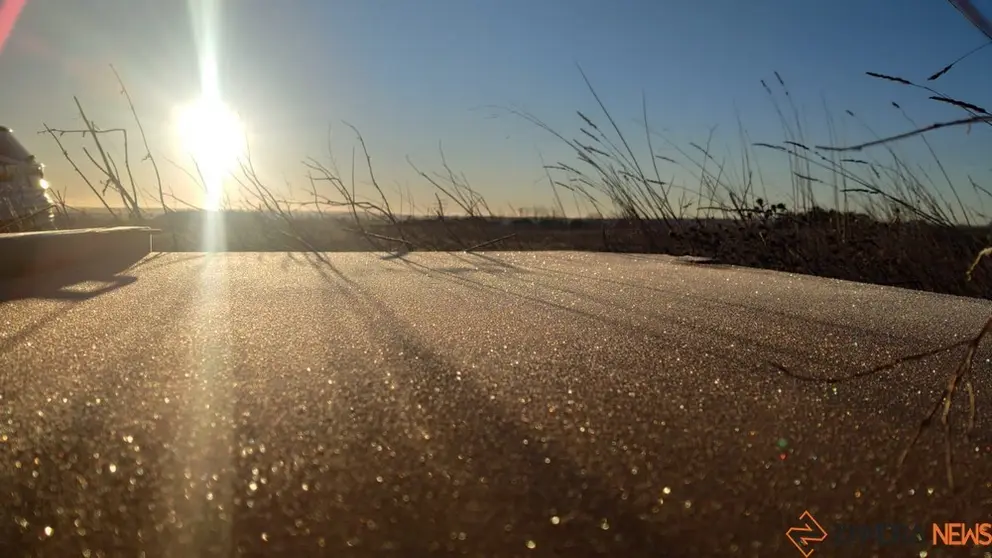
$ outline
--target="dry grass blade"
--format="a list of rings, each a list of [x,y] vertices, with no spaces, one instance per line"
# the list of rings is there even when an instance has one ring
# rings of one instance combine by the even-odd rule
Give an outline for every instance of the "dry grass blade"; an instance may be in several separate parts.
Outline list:
[[[978,253],[966,272],[966,276],[969,281],[971,280],[975,269],[985,257],[992,256],[992,247],[986,247]]]
[[[915,434],[910,443],[901,453],[897,462],[897,468],[901,468],[909,454],[924,432],[932,423],[938,411],[942,408],[941,421],[945,431],[945,463],[947,470],[947,478],[949,487],[953,490],[954,486],[950,433],[950,414],[953,398],[957,391],[958,386],[962,383],[966,383],[966,389],[969,393],[969,433],[976,413],[974,397],[967,376],[972,371],[975,354],[982,341],[992,330],[992,316],[990,316],[978,334],[967,343],[968,350],[948,380],[947,384],[942,393],[928,414],[920,423]]]
[[[507,235],[494,239],[478,244],[466,249],[465,252],[472,252],[495,244],[515,237],[517,236],[515,232]]]
[[[969,406],[969,414],[966,429],[966,437],[970,437],[974,429],[975,424],[976,412],[975,394],[972,382],[968,379],[964,384],[968,396]]]
[[[103,162],[102,168],[98,163],[97,166],[106,173],[108,179],[118,192],[129,212],[136,218],[142,220],[141,212],[136,199],[132,198],[118,176],[112,170],[112,166],[109,159],[108,154],[100,140],[99,134],[92,120],[87,117],[80,102],[77,97],[73,97],[79,113],[100,155]]]
[[[984,122],[987,123],[992,123],[992,116],[976,116],[974,117],[952,121],[937,123],[908,132],[856,145],[843,147],[823,146],[816,146],[817,149],[828,151],[860,151],[864,149],[897,141],[944,128],[967,125]]]
[[[955,197],[967,225],[971,226],[971,220],[965,207],[964,203],[960,197],[955,186],[946,169],[930,142],[925,135],[921,135],[920,137],[943,176],[949,189]],[[897,104],[893,104],[913,127],[919,127],[917,123]],[[945,99],[953,104],[959,103],[954,99],[942,97],[940,99]],[[964,105],[962,108],[968,109]],[[937,97],[931,97],[932,100]]]
[[[950,4],[958,10],[971,24],[988,38],[992,41],[992,24],[975,6],[970,0],[948,0]]]
[[[42,133],[47,133],[55,142],[61,151],[63,156],[98,199],[115,221],[121,220],[118,215],[107,202],[104,197],[80,168],[69,154],[60,140],[60,136],[67,132],[56,130],[50,127],[46,124],[43,125],[45,129]]]
[[[163,212],[168,213],[169,209],[165,202],[165,196],[163,190],[163,185],[159,169],[156,161],[150,149],[144,129],[129,92],[115,67],[111,64],[111,68],[121,88],[121,92],[124,96],[137,126],[141,137],[146,154],[142,159],[150,162],[153,168],[157,182],[159,198]]]
[[[374,188],[379,195],[382,202],[383,212],[386,217],[395,228],[402,238],[405,236],[402,226],[395,216],[391,208],[388,200],[376,178],[368,149],[364,138],[357,128],[345,121],[345,125],[352,129],[356,135],[362,149],[365,159],[371,182]]]
[[[957,64],[972,55],[992,45],[992,41],[989,41],[973,49],[955,60],[934,74],[927,78],[927,81],[934,81],[938,79],[948,72]]]
[[[913,83],[903,78],[895,76],[892,76],[875,72],[867,71],[866,75],[873,77],[906,85],[914,85]]]
[[[990,114],[988,111],[974,104],[943,96],[931,96],[929,99],[953,105],[975,113]]]
[[[346,227],[342,229],[356,234],[360,234],[381,240],[394,242],[402,244],[412,249],[416,249],[417,245],[413,242],[409,240],[383,235],[362,230]]]
[[[848,376],[816,377],[799,375],[785,366],[773,361],[766,361],[767,364],[777,369],[784,374],[798,380],[830,384],[835,384],[853,380],[893,369],[903,364],[920,360],[967,346],[974,342],[973,338],[951,343],[934,349],[901,357],[878,366]]]
[[[53,209],[58,208],[53,203],[17,219],[11,221],[0,227],[0,233],[6,232],[10,230],[19,230],[20,225],[24,223],[30,223],[35,218]]]
[[[974,427],[977,412],[973,387],[967,376],[972,369],[976,352],[982,341],[992,330],[992,317],[990,315],[977,335],[972,338],[942,346],[931,350],[902,357],[887,363],[852,375],[840,377],[812,377],[799,375],[779,363],[768,361],[767,363],[788,376],[799,380],[831,384],[844,382],[892,369],[902,364],[941,354],[962,347],[968,347],[966,352],[949,378],[947,384],[927,415],[919,424],[910,442],[897,459],[897,471],[901,470],[909,453],[932,423],[938,412],[942,410],[940,418],[945,434],[945,461],[948,485],[953,491],[954,483],[950,423],[950,412],[952,408],[952,400],[957,391],[959,385],[963,384],[968,397],[968,418],[966,428],[966,436],[970,435]]]

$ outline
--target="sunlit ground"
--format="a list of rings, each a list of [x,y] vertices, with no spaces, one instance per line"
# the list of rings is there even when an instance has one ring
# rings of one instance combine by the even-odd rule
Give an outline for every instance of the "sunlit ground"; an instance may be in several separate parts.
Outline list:
[[[234,431],[223,421],[215,418],[232,412],[233,398],[226,370],[231,344],[228,316],[231,302],[227,288],[226,260],[219,254],[227,248],[222,208],[225,197],[225,185],[231,182],[243,153],[247,152],[245,126],[235,111],[223,101],[217,52],[223,25],[221,0],[188,0],[189,13],[196,37],[200,75],[199,93],[195,99],[176,108],[174,120],[180,151],[192,157],[202,178],[204,193],[202,205],[206,210],[202,230],[201,249],[207,253],[200,278],[199,302],[189,315],[190,329],[196,341],[190,357],[202,389],[197,391],[187,419],[191,442],[185,478],[204,479],[230,474],[234,469],[230,452],[218,439],[233,443]],[[229,493],[209,491],[206,499],[189,497],[186,486],[176,500],[184,503],[179,512],[188,523],[210,516],[209,508],[232,509],[234,504]],[[230,525],[216,525],[216,542],[230,552]]]

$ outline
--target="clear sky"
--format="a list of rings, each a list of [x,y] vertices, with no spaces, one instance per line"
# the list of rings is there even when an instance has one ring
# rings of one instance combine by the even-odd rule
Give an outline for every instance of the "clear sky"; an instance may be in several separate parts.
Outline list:
[[[738,146],[737,113],[753,141],[779,142],[783,133],[760,81],[780,72],[803,112],[814,143],[825,143],[824,99],[848,142],[872,139],[842,111],[854,110],[880,134],[902,132],[910,126],[889,101],[898,101],[918,123],[961,117],[962,111],[927,100],[923,92],[868,78],[864,71],[876,71],[921,81],[951,60],[988,40],[944,0],[426,0],[228,0],[217,4],[215,17],[203,17],[208,1],[148,0],[28,0],[0,54],[0,119],[46,162],[55,187],[67,187],[70,202],[94,205],[50,138],[37,134],[44,123],[57,128],[78,128],[81,124],[71,97],[75,94],[100,127],[134,126],[108,65],[114,64],[131,92],[157,155],[180,159],[173,119],[176,106],[196,98],[202,89],[200,62],[207,47],[215,49],[220,96],[245,121],[257,167],[270,184],[304,186],[306,155],[326,159],[328,126],[333,128],[335,155],[343,171],[349,169],[354,136],[341,122],[352,122],[365,135],[379,178],[388,189],[400,184],[425,205],[433,196],[405,161],[408,155],[424,169],[439,169],[438,142],[443,144],[448,162],[498,207],[552,205],[540,163],[568,156],[549,135],[495,107],[522,107],[571,136],[578,132],[577,110],[599,116],[577,68],[580,64],[625,130],[642,139],[641,94],[646,98],[651,129],[681,145],[704,142],[715,125],[718,157]],[[934,132],[930,140],[956,178],[968,173],[988,180],[992,133],[976,128],[967,136],[963,128]],[[982,105],[992,103],[991,47],[964,62],[935,84],[942,92]],[[785,168],[763,170],[771,192],[788,192]],[[171,166],[161,161],[176,192],[198,201]],[[72,154],[85,163],[80,141],[66,138]],[[143,187],[150,187],[147,163],[136,171]],[[922,144],[913,139],[904,146],[915,157]],[[992,0],[974,1],[987,14],[992,13]],[[675,167],[662,169],[663,176],[679,176]],[[132,158],[142,155],[133,136]]]

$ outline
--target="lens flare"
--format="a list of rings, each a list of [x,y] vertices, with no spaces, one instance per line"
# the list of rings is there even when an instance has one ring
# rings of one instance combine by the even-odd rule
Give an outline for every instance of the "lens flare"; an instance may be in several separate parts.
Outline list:
[[[192,156],[201,171],[207,196],[205,207],[210,210],[218,210],[223,198],[225,177],[234,170],[244,150],[244,127],[239,117],[219,99],[204,96],[184,106],[178,108],[174,118],[181,147]]]
[[[21,12],[26,4],[26,0],[0,0],[0,53],[2,53],[5,44],[8,39]]]

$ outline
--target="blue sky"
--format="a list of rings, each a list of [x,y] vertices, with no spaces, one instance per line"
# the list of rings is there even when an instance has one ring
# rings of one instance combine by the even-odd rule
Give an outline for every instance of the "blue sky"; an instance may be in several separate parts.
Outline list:
[[[898,101],[917,122],[960,117],[959,110],[926,100],[925,93],[865,77],[868,70],[920,80],[987,39],[943,0],[843,0],[828,2],[781,0],[437,0],[422,2],[395,0],[230,0],[218,3],[218,18],[199,27],[216,47],[221,94],[247,123],[254,159],[264,178],[275,186],[304,186],[303,157],[326,158],[328,126],[332,124],[335,155],[342,170],[349,170],[354,135],[340,123],[351,122],[365,134],[379,178],[388,189],[400,184],[425,204],[434,196],[406,163],[407,155],[425,169],[439,169],[438,142],[442,142],[448,162],[498,207],[552,205],[540,162],[569,157],[549,135],[495,107],[522,107],[571,136],[579,131],[575,110],[599,116],[576,66],[580,64],[620,124],[634,136],[642,138],[641,95],[646,97],[651,129],[681,145],[705,142],[710,129],[716,125],[717,156],[731,154],[738,144],[737,114],[754,141],[780,141],[783,134],[760,81],[780,72],[801,108],[814,143],[825,143],[824,99],[848,142],[870,139],[842,110],[854,110],[880,134],[903,132],[910,125],[888,103]],[[71,96],[77,95],[90,115],[101,127],[134,126],[108,66],[113,63],[125,81],[144,121],[154,152],[163,157],[182,158],[171,123],[173,107],[196,97],[200,89],[196,24],[201,2],[141,0],[29,0],[0,54],[2,118],[48,165],[55,187],[67,187],[71,202],[94,205],[49,138],[36,134],[43,122],[60,129],[81,126]],[[983,129],[938,131],[929,139],[954,176],[989,177],[990,134]],[[982,105],[990,104],[992,47],[966,61],[935,84],[942,92]],[[773,198],[788,194],[786,169],[772,158],[763,172]],[[164,164],[175,191],[195,201],[196,193],[169,164]],[[661,174],[680,178],[693,191],[697,185],[674,166]],[[926,153],[918,140],[899,146],[913,157]],[[992,0],[975,0],[984,13],[992,13]],[[146,163],[136,172],[146,186],[149,175]],[[80,143],[69,139],[70,150],[81,159]]]

